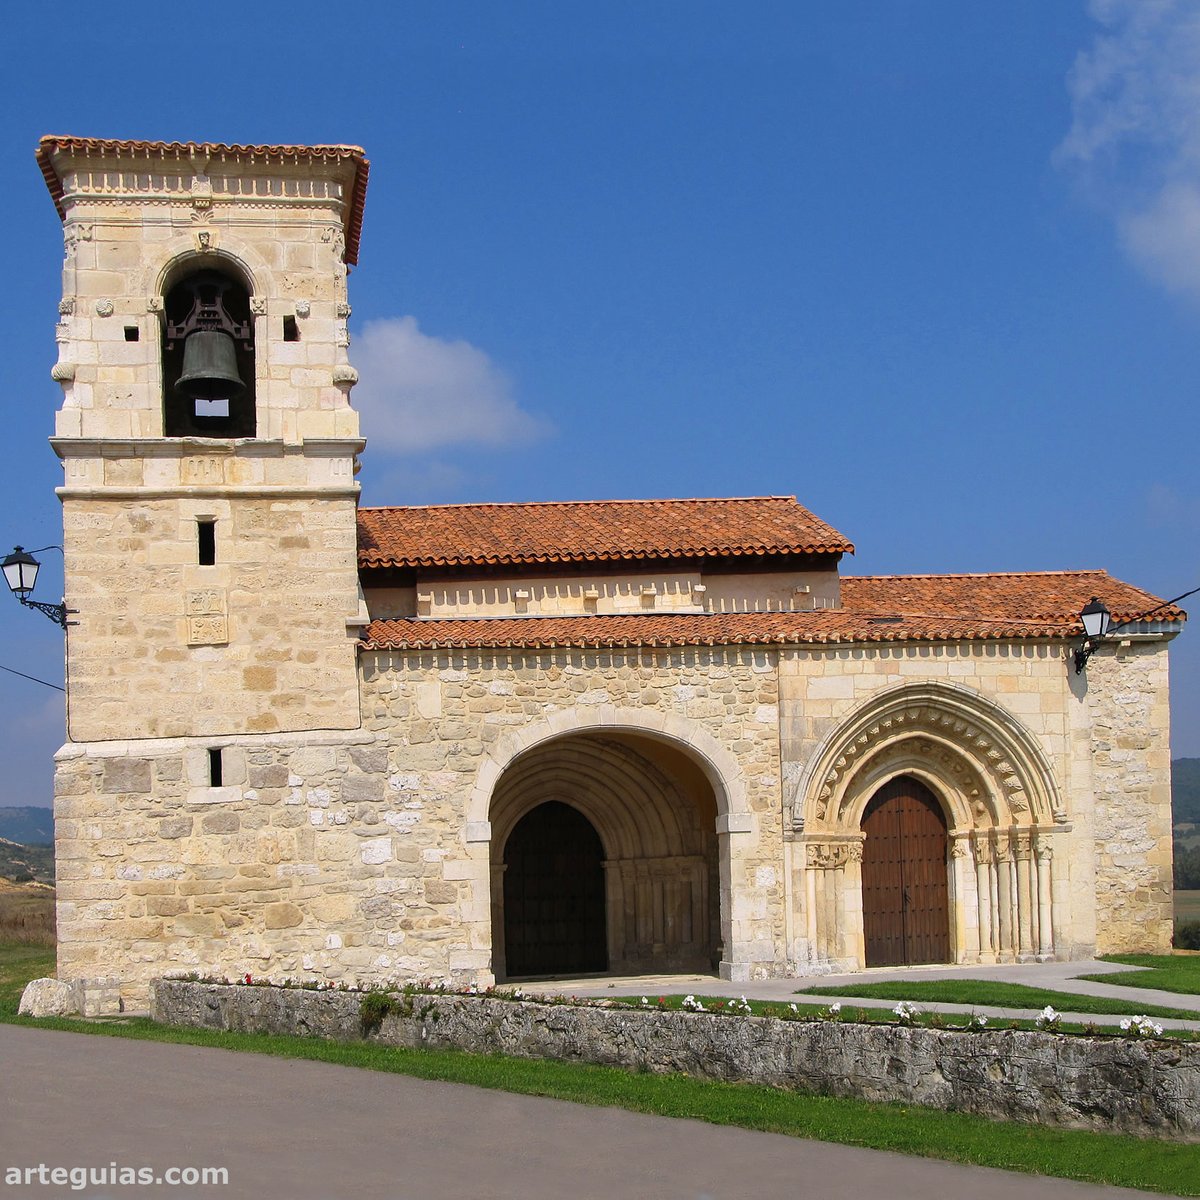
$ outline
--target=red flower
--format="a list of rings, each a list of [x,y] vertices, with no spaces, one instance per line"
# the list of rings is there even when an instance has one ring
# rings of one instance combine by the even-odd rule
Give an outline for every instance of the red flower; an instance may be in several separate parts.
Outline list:
[[[250,973],[247,973],[244,978],[244,980],[247,985],[252,984],[252,978]]]

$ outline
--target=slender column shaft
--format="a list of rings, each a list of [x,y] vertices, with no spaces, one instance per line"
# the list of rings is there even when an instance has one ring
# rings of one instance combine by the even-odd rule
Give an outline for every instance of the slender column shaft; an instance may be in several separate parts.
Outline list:
[[[1046,959],[1053,958],[1055,954],[1052,907],[1052,853],[1050,845],[1038,845],[1037,850],[1037,880],[1039,920],[1039,957]]]

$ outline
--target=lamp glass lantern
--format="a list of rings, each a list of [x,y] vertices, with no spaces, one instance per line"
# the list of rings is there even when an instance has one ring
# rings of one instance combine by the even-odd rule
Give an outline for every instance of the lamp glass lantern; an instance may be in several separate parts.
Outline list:
[[[1085,634],[1089,641],[1104,637],[1107,633],[1111,622],[1111,615],[1105,604],[1094,596],[1087,605],[1082,609],[1081,616]]]
[[[35,558],[20,546],[16,546],[11,554],[6,556],[0,565],[10,590],[21,600],[25,600],[34,588],[40,564]]]

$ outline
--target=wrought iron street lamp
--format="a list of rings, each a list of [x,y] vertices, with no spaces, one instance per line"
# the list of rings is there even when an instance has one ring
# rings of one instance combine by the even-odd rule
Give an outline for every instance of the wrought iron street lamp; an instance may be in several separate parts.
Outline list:
[[[1074,653],[1075,674],[1082,673],[1089,659],[1103,641],[1117,631],[1142,620],[1200,591],[1198,587],[1132,617],[1113,625],[1110,612],[1100,599],[1093,597],[1080,613],[1086,640]]]
[[[16,546],[0,565],[9,588],[22,605],[38,610],[58,624],[65,630],[68,624],[67,617],[70,611],[64,603],[55,604],[32,600],[28,597],[34,588],[40,565],[35,557],[20,546]],[[40,549],[62,549],[56,546],[48,546]]]

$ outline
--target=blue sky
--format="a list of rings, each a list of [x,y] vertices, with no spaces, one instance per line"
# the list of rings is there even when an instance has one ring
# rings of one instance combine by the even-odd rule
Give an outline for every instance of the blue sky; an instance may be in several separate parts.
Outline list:
[[[2,151],[8,294],[0,329],[9,429],[0,497],[0,546],[57,543],[59,465],[46,444],[60,392],[51,379],[62,232],[32,156],[39,135],[362,144],[373,163],[359,267],[350,278],[353,346],[368,445],[362,479],[366,503],[792,493],[858,544],[850,573],[1102,568],[1167,597],[1200,585],[1200,487],[1195,466],[1200,417],[1200,4],[1155,0],[963,2],[954,0],[727,3],[348,3],[336,11],[307,1],[185,10],[133,1],[114,13],[91,5],[27,6],[8,15]],[[1,804],[50,802],[51,756],[63,737],[60,694],[0,673]],[[61,683],[62,638],[50,622],[0,597],[0,664]],[[1200,642],[1192,630],[1172,648],[1174,754],[1200,756]],[[53,551],[39,595],[57,600]]]

